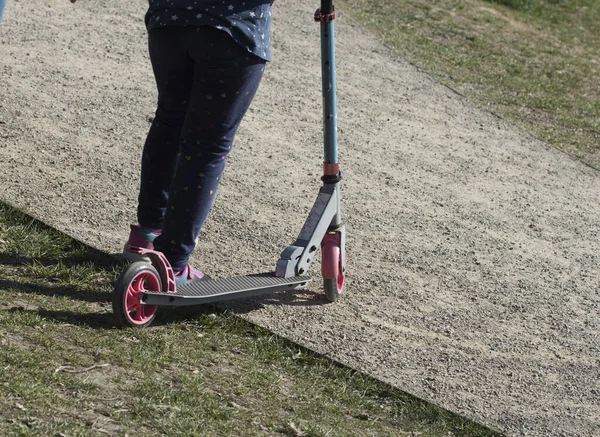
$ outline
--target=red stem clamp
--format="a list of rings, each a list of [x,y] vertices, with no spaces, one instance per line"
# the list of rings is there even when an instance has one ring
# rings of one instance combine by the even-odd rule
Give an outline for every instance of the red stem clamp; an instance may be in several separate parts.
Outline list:
[[[335,18],[335,8],[332,4],[332,9],[330,14],[323,14],[322,10],[320,7],[315,13],[314,18],[316,22],[330,22],[334,20]]]

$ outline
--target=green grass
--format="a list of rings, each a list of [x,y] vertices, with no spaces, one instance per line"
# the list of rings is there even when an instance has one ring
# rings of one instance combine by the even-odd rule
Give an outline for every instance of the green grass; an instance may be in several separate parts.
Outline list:
[[[600,25],[600,3],[596,0],[396,0],[338,0],[338,7],[381,38],[398,53],[424,69],[441,81],[494,112],[508,119],[553,145],[600,169]]]
[[[114,328],[111,306],[112,285],[124,265],[107,255],[85,246],[7,206],[0,204],[0,413],[0,435],[7,436],[201,436],[403,436],[493,436],[499,434],[387,385],[357,371],[346,368],[230,314],[217,311],[212,307],[193,307],[175,311],[161,308],[154,325],[144,330]]]

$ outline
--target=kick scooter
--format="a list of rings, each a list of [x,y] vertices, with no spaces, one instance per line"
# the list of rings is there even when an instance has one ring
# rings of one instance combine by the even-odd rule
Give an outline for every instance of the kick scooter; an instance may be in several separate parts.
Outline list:
[[[325,294],[330,303],[336,301],[342,292],[345,278],[345,229],[341,219],[340,202],[340,188],[341,174],[338,161],[337,135],[335,57],[334,42],[334,28],[335,10],[331,0],[321,0],[321,7],[315,12],[315,19],[321,26],[321,48],[324,142],[323,185],[320,189],[316,200],[295,242],[281,253],[274,272],[256,274],[215,280],[209,279],[176,286],[174,273],[168,261],[161,252],[139,248],[136,253],[150,258],[150,263],[139,261],[131,264],[119,275],[113,294],[113,311],[118,325],[125,327],[145,327],[151,324],[159,306],[175,306],[196,305],[249,297],[279,291],[293,290],[306,285],[312,279],[306,275],[320,248],[321,252],[321,272]]]

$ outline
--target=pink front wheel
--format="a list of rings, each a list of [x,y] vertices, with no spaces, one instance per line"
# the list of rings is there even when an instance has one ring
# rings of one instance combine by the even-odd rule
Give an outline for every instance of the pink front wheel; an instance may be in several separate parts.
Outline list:
[[[157,305],[146,305],[141,303],[141,293],[145,291],[161,291],[161,280],[157,271],[151,264],[144,262],[135,262],[127,267],[117,280],[113,294],[113,312],[118,325],[122,327],[135,327],[142,328],[151,324],[155,317],[157,309]]]
[[[336,302],[343,290],[345,278],[344,272],[344,268],[342,264],[340,233],[330,233],[325,236],[321,245],[322,255],[322,262],[321,267],[323,279],[324,289],[327,299],[331,302]]]

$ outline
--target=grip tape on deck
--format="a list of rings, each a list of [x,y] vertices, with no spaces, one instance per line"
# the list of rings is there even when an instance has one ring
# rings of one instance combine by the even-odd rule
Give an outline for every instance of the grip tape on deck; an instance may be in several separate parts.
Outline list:
[[[145,303],[163,305],[182,305],[182,300],[189,301],[198,301],[197,303],[213,302],[228,299],[248,297],[260,294],[294,288],[311,280],[309,276],[299,276],[288,278],[276,277],[273,272],[246,276],[232,277],[216,280],[202,280],[179,286],[176,293],[152,292],[145,292]]]

